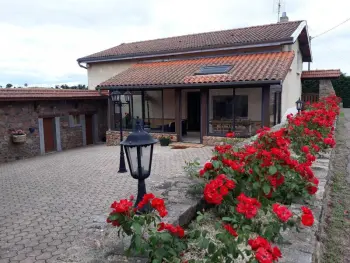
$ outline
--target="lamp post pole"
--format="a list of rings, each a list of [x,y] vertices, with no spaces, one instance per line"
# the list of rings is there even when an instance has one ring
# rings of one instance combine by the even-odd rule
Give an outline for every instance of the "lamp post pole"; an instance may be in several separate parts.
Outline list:
[[[123,148],[124,148],[121,144],[120,147],[120,157],[119,168],[118,173],[123,173],[127,172],[125,164],[124,152]],[[122,118],[123,120],[122,113],[122,101],[118,102],[119,106],[119,114],[120,132],[120,142],[124,141],[123,140],[123,135]]]

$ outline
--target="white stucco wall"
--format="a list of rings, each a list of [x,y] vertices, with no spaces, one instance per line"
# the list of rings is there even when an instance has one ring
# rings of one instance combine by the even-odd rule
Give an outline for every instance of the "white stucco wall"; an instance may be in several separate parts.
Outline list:
[[[131,61],[124,61],[120,62],[112,62],[96,63],[90,64],[87,70],[88,78],[88,88],[91,90],[95,90],[96,86],[104,81],[125,70],[135,63],[135,61],[129,62]]]
[[[302,59],[299,47],[299,43],[297,42],[292,45],[286,45],[283,50],[287,51],[291,50],[295,52],[295,56],[288,73],[283,83],[282,90],[282,98],[281,115],[283,116],[286,111],[290,108],[295,107],[295,103],[301,95],[302,89],[301,81],[302,63]]]

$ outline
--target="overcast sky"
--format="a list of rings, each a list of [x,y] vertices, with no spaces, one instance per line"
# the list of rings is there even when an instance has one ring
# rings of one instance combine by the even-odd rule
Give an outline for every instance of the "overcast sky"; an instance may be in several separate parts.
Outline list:
[[[0,0],[0,86],[10,83],[23,86],[24,82],[30,85],[47,84],[52,85],[64,83],[87,83],[86,70],[81,68],[77,65],[76,59],[89,54],[127,42],[194,33],[219,30],[277,22],[277,15],[273,0],[149,0],[14,0]],[[349,18],[350,0],[285,0],[284,8],[291,20],[307,20],[310,36],[315,36]],[[344,72],[350,74],[350,21],[336,29],[313,40],[312,46],[313,58],[312,69],[340,68]]]

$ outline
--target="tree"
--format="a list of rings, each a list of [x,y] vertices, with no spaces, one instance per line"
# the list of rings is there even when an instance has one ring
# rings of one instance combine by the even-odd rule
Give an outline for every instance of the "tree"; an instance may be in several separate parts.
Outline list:
[[[14,86],[13,85],[9,83],[6,85],[6,88],[10,88]]]

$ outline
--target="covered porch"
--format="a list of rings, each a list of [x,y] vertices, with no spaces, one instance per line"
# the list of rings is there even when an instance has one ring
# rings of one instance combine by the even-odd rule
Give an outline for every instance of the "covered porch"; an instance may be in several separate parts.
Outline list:
[[[129,103],[124,100],[122,110],[109,99],[107,145],[119,145],[119,129],[121,124],[125,135],[132,131],[137,121],[141,122],[146,130],[156,138],[163,136],[169,136],[173,141],[194,142],[212,146],[225,137],[227,132],[234,131],[237,137],[249,137],[254,135],[259,128],[280,123],[281,117],[281,101],[282,83],[293,57],[293,52],[275,52],[275,53],[240,55],[225,57],[177,60],[162,62],[145,62],[136,64],[132,67],[99,85],[97,88],[112,91],[117,90],[123,94],[128,91],[132,94]],[[262,63],[267,68],[262,72]],[[121,123],[119,120],[121,114],[123,118]],[[280,59],[280,64],[275,63]],[[283,68],[282,63],[286,64]]]

